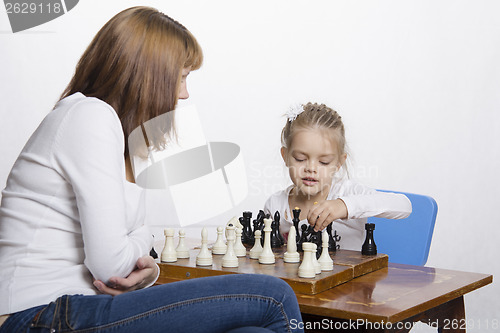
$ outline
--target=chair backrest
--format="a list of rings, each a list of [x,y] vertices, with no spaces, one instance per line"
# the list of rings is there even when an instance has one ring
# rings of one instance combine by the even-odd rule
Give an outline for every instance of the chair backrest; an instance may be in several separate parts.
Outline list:
[[[372,217],[368,218],[368,222],[375,223],[374,239],[377,246],[377,252],[389,255],[389,262],[424,266],[427,260],[437,213],[437,204],[435,200],[428,196],[402,192],[378,190],[384,192],[403,193],[408,197],[412,205],[412,212],[408,218],[398,220]]]

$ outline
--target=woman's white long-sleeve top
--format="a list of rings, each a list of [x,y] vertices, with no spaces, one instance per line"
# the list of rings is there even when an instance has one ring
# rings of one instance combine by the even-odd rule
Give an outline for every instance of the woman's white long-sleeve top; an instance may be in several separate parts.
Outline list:
[[[0,314],[12,313],[39,305],[48,303],[65,294],[97,294],[93,284],[93,278],[106,282],[112,276],[127,276],[134,268],[138,258],[149,253],[153,242],[151,233],[144,224],[143,189],[125,180],[124,148],[124,136],[119,118],[113,108],[103,101],[76,93],[60,101],[43,121],[26,144],[12,169],[3,192],[0,213]]]

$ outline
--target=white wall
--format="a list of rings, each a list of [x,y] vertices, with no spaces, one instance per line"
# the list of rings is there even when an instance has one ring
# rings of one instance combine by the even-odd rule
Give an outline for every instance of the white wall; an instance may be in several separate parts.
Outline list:
[[[187,102],[196,104],[208,139],[235,142],[241,146],[248,167],[249,197],[236,209],[220,217],[221,224],[244,210],[259,210],[269,194],[288,184],[279,155],[279,136],[284,120],[281,116],[289,105],[296,102],[319,101],[337,109],[345,120],[348,141],[353,157],[352,175],[370,186],[426,194],[435,197],[439,210],[428,266],[494,274],[500,274],[498,255],[499,219],[496,210],[500,196],[500,50],[500,2],[480,0],[458,1],[262,1],[110,1],[82,0],[72,11],[56,20],[22,33],[11,34],[5,10],[0,9],[0,183],[3,184],[14,161],[28,137],[51,108],[69,80],[77,60],[97,30],[115,13],[133,5],[152,5],[180,21],[194,33],[204,49],[205,62],[201,70],[192,73],[188,81],[191,97]],[[500,289],[496,283],[466,296],[466,309],[470,332],[497,331],[491,328],[500,318]]]

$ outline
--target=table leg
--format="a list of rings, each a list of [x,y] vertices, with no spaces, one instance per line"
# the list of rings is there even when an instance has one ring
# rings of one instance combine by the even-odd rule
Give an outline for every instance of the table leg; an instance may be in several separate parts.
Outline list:
[[[302,313],[306,333],[314,333],[325,332],[325,327],[346,327],[338,331],[350,333],[351,332],[358,332],[373,333],[377,332],[392,333],[406,333],[411,331],[407,327],[411,326],[409,322],[413,323],[420,321],[431,326],[436,328],[438,333],[466,333],[466,328],[465,309],[463,295],[457,298],[440,305],[432,309],[402,321],[406,324],[400,325],[393,324],[393,329],[378,329],[366,327],[358,327],[354,330],[350,325],[352,321],[307,314]],[[398,331],[397,327],[402,327]]]
[[[419,321],[432,327],[435,327],[439,333],[445,332],[448,333],[466,333],[466,328],[465,309],[463,296],[454,299],[413,317],[409,318],[408,321],[417,322]]]

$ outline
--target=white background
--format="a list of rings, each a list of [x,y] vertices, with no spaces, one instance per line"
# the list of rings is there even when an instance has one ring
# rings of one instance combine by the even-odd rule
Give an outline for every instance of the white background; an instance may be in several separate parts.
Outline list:
[[[117,12],[133,5],[150,5],[175,18],[191,30],[203,47],[205,58],[203,67],[189,76],[188,86],[191,97],[186,103],[197,105],[207,140],[235,142],[241,146],[247,167],[249,190],[248,198],[233,211],[219,217],[219,225],[245,210],[259,211],[268,196],[288,183],[279,154],[279,139],[284,120],[282,115],[291,103],[313,101],[322,102],[338,110],[344,119],[351,156],[351,175],[369,186],[430,195],[436,199],[439,209],[428,266],[496,275],[500,274],[498,211],[500,191],[500,2],[479,0],[461,1],[205,1],[110,1],[82,0],[75,8],[60,18],[25,32],[12,34],[4,8],[0,8],[0,181],[3,187],[12,164],[31,133],[50,110],[71,78],[76,62],[98,29]],[[466,295],[466,312],[471,332],[497,331],[500,318],[500,287],[495,283]]]

